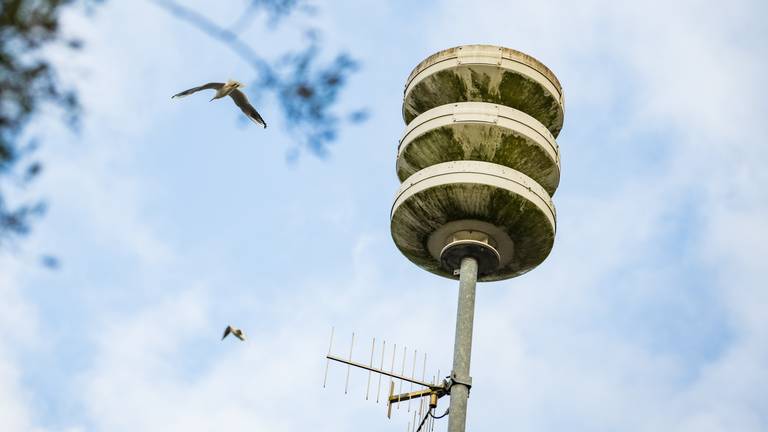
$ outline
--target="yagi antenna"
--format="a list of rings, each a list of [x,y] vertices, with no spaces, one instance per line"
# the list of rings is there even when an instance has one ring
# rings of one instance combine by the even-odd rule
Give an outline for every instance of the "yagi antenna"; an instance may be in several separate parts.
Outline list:
[[[371,384],[374,374],[378,374],[376,389],[376,403],[379,403],[383,376],[389,378],[387,401],[387,417],[391,418],[393,405],[397,404],[398,411],[402,402],[408,402],[406,411],[409,417],[408,432],[427,432],[434,427],[434,418],[433,411],[437,406],[439,398],[450,393],[450,388],[453,383],[452,379],[448,377],[440,382],[440,369],[430,382],[426,382],[427,360],[428,356],[425,352],[420,359],[418,349],[413,349],[413,357],[409,359],[407,346],[402,346],[402,359],[398,359],[398,344],[392,344],[391,360],[387,355],[387,340],[381,340],[381,352],[377,356],[377,338],[372,338],[370,354],[367,359],[367,364],[353,360],[355,333],[352,333],[348,356],[343,357],[333,354],[333,342],[335,330],[332,326],[328,352],[326,356],[326,364],[323,387],[326,387],[329,367],[331,361],[337,362],[347,366],[344,390],[348,394],[351,371],[353,367],[368,372],[365,394],[365,400],[371,400]],[[413,408],[413,416],[410,415],[411,409],[411,403],[412,399],[418,399],[418,405]],[[421,374],[418,379],[417,367],[418,360],[421,360]],[[404,382],[409,385],[408,392],[403,392],[403,386]],[[395,372],[396,363],[399,367],[399,373]],[[411,367],[407,374],[406,369],[407,365]],[[394,394],[397,386],[398,392]]]

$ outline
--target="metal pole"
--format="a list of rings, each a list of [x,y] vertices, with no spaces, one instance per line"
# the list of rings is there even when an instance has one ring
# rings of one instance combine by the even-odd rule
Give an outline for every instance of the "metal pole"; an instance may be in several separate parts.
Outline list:
[[[454,382],[450,390],[450,403],[448,432],[465,432],[469,388],[467,384],[472,383],[469,375],[471,352],[475,298],[478,265],[476,260],[471,257],[466,257],[461,260],[459,293],[458,300],[456,328],[454,350],[452,378]]]

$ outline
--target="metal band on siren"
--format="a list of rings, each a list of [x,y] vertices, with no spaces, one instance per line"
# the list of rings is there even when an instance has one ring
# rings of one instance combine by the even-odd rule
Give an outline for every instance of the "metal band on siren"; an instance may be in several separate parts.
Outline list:
[[[397,175],[402,181],[419,170],[435,164],[457,160],[475,160],[495,163],[517,170],[530,177],[543,186],[549,195],[554,194],[560,180],[559,149],[554,137],[542,124],[524,112],[501,105],[479,102],[463,102],[436,107],[420,115],[407,126],[399,145],[397,163]]]
[[[544,65],[532,57],[518,51],[502,47],[486,45],[468,45],[440,51],[421,62],[410,75],[404,91],[403,118],[407,124],[423,112],[441,105],[469,101],[497,103],[523,111],[540,121],[556,138],[563,126],[564,100],[562,88],[554,74]]]
[[[443,267],[430,251],[428,245],[431,234],[447,223],[465,220],[476,220],[489,224],[507,235],[514,245],[512,256],[506,256],[501,250],[500,267],[496,272],[479,277],[481,281],[505,279],[523,274],[538,265],[548,256],[553,244],[556,227],[555,209],[548,194],[540,185],[520,172],[492,163],[472,161],[459,161],[438,164],[423,169],[407,179],[400,188],[391,211],[391,223],[392,237],[400,251],[410,260],[424,269],[439,275],[456,279],[456,275]],[[504,243],[501,238],[495,243]],[[478,231],[489,231],[479,227]]]

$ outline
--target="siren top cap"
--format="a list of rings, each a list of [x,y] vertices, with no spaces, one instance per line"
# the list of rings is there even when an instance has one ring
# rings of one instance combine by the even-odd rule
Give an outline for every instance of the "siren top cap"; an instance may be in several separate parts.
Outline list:
[[[466,45],[443,50],[430,56],[414,68],[407,81],[404,92],[403,117],[406,123],[410,123],[416,116],[439,105],[467,101],[496,103],[523,111],[537,119],[556,137],[562,128],[564,98],[561,84],[552,72],[540,62],[527,54],[507,48],[487,45]]]

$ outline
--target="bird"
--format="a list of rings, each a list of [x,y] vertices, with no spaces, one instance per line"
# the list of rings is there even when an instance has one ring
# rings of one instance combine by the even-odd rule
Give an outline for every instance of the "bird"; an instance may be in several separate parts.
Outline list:
[[[232,325],[228,325],[225,330],[221,340],[225,338],[230,334],[232,334],[243,342],[245,340],[245,336],[241,329],[236,328],[231,326]]]
[[[241,83],[234,80],[229,80],[225,83],[212,82],[183,91],[172,96],[171,98],[181,98],[192,94],[202,90],[215,89],[216,93],[211,100],[219,99],[229,95],[236,104],[248,118],[265,128],[267,127],[266,123],[256,109],[251,105],[246,96],[240,89],[246,87]]]

